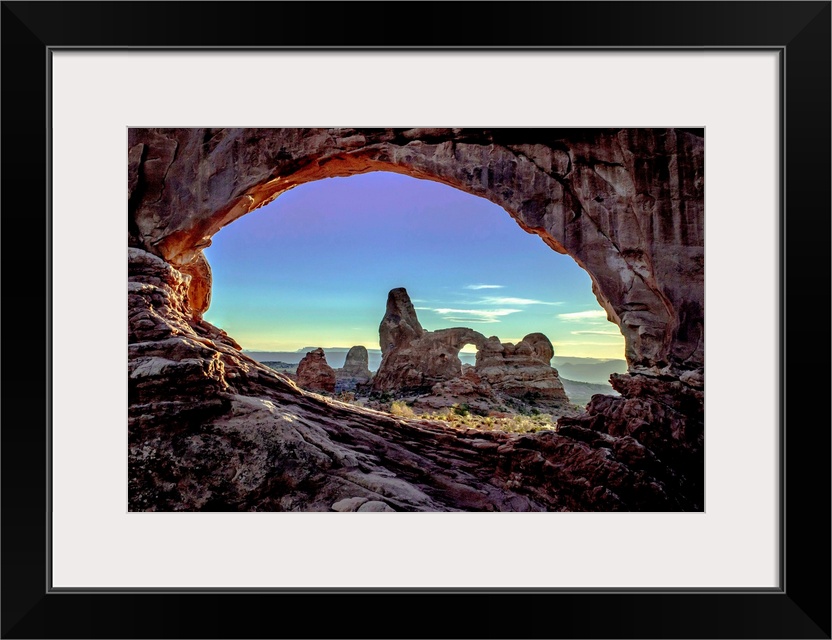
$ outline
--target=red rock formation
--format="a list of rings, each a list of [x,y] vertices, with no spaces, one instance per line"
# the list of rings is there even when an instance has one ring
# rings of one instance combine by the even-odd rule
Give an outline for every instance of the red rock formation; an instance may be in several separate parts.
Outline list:
[[[595,395],[587,406],[587,412],[577,417],[564,418],[560,422],[560,433],[579,439],[586,438],[586,430],[608,434],[620,439],[615,445],[622,448],[620,456],[636,466],[650,463],[653,468],[664,465],[673,470],[674,491],[678,494],[688,496],[702,496],[704,492],[704,391],[701,380],[694,386],[671,380],[662,380],[640,375],[633,376],[613,374],[610,379],[613,386],[622,396]]]
[[[452,328],[428,332],[422,328],[407,292],[403,287],[389,291],[386,311],[379,328],[382,361],[373,380],[373,391],[429,393],[433,385],[462,376],[462,364],[458,356],[460,349],[467,344],[481,344],[486,340],[482,334],[467,328]]]
[[[199,252],[191,262],[180,267],[181,272],[191,277],[188,288],[188,305],[195,319],[201,319],[204,313],[210,306],[211,298],[212,276],[211,268],[203,253]]]
[[[540,406],[557,406],[567,403],[568,399],[556,369],[550,365],[554,350],[548,338],[543,333],[534,333],[528,335],[516,345],[509,343],[501,343],[497,337],[491,337],[480,348],[477,354],[475,372],[499,395],[506,395],[530,401]]]
[[[374,391],[435,396],[437,401],[421,397],[419,405],[437,408],[459,402],[472,404],[484,411],[505,402],[507,396],[525,401],[537,406],[553,408],[566,405],[568,400],[557,372],[550,364],[554,349],[546,336],[540,333],[529,334],[519,344],[501,343],[496,336],[487,339],[481,334],[468,328],[451,328],[430,332],[422,328],[408,294],[404,288],[390,290],[385,314],[380,325],[380,342],[383,358],[373,384]],[[474,370],[464,373],[458,351],[467,344],[479,346]]]
[[[327,363],[323,349],[319,348],[307,353],[298,365],[296,377],[298,386],[311,391],[318,391],[334,393],[336,384],[336,375],[334,370]]]
[[[379,339],[382,356],[386,355],[396,348],[409,345],[426,333],[419,322],[416,312],[405,288],[397,288],[389,291],[386,307],[386,312],[379,326]]]

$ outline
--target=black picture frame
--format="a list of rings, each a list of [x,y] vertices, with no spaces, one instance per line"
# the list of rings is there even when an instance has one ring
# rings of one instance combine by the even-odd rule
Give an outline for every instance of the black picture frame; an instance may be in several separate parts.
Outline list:
[[[2,2],[2,345],[2,495],[1,632],[3,638],[494,637],[655,638],[830,638],[830,335],[830,2],[590,2],[378,3],[230,2]],[[779,590],[728,590],[516,592],[373,591],[293,593],[245,592],[97,592],[57,593],[50,589],[48,556],[49,506],[49,284],[47,269],[53,239],[49,234],[49,52],[66,47],[90,49],[141,47],[210,49],[220,47],[463,48],[482,51],[493,48],[768,49],[780,51],[782,88],[781,345],[782,550]],[[806,330],[808,304],[824,326]]]

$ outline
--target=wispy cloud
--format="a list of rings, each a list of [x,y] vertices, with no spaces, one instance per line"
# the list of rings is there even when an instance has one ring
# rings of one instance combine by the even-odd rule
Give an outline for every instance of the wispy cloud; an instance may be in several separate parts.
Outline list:
[[[607,336],[622,337],[620,332],[615,330],[601,331],[603,330],[580,330],[578,331],[571,331],[570,333],[574,335],[594,335]]]
[[[567,340],[556,341],[558,342],[553,341],[553,345],[555,349],[555,354],[560,356],[559,350],[566,347],[572,347],[593,346],[609,348],[618,346],[614,343],[608,342],[591,341],[577,340],[573,341]],[[614,355],[605,356],[606,359],[622,359],[620,352]]]
[[[466,325],[473,324],[484,324],[496,323],[501,322],[495,318],[465,317],[442,316],[445,320]]]
[[[495,289],[504,288],[504,285],[488,284],[471,284],[464,287],[467,289],[474,290],[491,289]]]
[[[432,310],[443,316],[444,319],[459,322],[469,322],[492,323],[501,322],[498,318],[522,311],[518,309],[493,309],[489,310],[477,309],[460,309],[438,308]]]
[[[483,304],[502,305],[548,305],[555,306],[562,305],[564,302],[550,302],[534,299],[507,297],[483,297],[480,302]]]
[[[600,309],[595,310],[557,314],[557,317],[562,320],[569,321],[580,321],[602,319],[606,319],[607,315],[605,310]]]

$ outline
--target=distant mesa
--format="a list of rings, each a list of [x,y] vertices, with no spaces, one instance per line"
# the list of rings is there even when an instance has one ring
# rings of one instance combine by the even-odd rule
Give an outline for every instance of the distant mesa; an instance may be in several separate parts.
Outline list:
[[[281,361],[265,360],[260,362],[261,363],[297,382],[297,377],[296,373],[298,365]]]

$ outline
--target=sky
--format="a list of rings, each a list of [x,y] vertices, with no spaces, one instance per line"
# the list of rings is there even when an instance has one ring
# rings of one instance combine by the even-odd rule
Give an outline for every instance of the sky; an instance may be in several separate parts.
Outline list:
[[[388,290],[405,286],[426,330],[464,326],[514,344],[531,332],[542,332],[549,337],[558,356],[623,359],[624,343],[618,327],[609,321],[592,293],[589,276],[569,257],[554,252],[537,236],[526,233],[499,205],[439,183],[386,172],[374,172],[346,178],[330,178],[294,187],[272,202],[219,230],[205,254],[213,270],[212,303],[204,319],[227,331],[245,350],[292,351],[313,346],[379,348],[378,326],[384,315]]]

